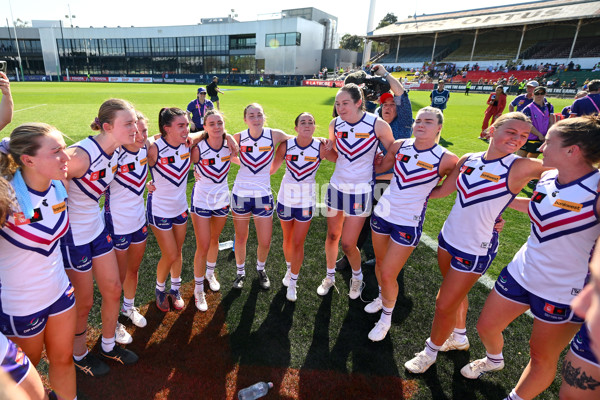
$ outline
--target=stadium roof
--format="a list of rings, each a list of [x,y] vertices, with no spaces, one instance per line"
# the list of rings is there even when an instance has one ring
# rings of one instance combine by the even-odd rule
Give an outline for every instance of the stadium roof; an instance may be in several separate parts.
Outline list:
[[[550,0],[504,6],[492,7],[454,12],[416,16],[400,21],[377,30],[367,35],[370,38],[380,38],[393,36],[422,34],[447,31],[473,30],[479,28],[493,28],[507,26],[521,26],[534,23],[538,24],[569,20],[600,18],[600,1],[578,0]]]

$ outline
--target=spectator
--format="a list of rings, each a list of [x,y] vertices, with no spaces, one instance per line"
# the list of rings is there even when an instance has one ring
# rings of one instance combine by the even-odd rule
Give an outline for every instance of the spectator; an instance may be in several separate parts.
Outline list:
[[[189,103],[187,107],[188,117],[190,121],[190,132],[195,132],[202,131],[203,129],[204,116],[207,110],[214,109],[212,101],[206,99],[207,91],[203,87],[199,87],[197,91],[197,98]]]
[[[574,77],[569,84],[569,87],[572,88],[576,88],[577,86],[577,81]]]

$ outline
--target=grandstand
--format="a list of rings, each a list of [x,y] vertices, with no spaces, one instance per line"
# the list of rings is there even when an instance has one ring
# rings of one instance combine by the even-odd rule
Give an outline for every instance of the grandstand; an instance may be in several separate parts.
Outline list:
[[[420,68],[425,63],[452,63],[459,67],[477,64],[482,68],[499,65],[512,65],[567,64],[572,61],[585,69],[591,69],[599,61],[600,51],[600,1],[578,0],[550,0],[502,6],[410,17],[369,33],[367,39],[387,44],[388,52],[377,61],[387,65],[408,68]]]

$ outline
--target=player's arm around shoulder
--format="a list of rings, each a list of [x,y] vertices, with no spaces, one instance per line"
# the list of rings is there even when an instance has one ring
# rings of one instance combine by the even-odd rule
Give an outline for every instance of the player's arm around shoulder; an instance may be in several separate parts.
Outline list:
[[[293,138],[293,136],[287,134],[281,130],[277,129],[272,129],[271,132],[272,132],[272,136],[273,144],[276,145],[283,142],[288,140],[289,139]]]
[[[514,194],[518,194],[528,182],[534,179],[540,179],[542,173],[553,168],[544,167],[541,160],[530,158],[517,158],[514,162],[510,170],[507,182],[509,191]]]
[[[270,172],[271,175],[275,173],[280,167],[284,161],[285,155],[287,148],[287,141],[280,144],[279,145],[276,151],[273,161],[271,165]]]
[[[90,158],[88,153],[83,149],[79,147],[75,146],[66,149],[66,153],[69,155],[70,159],[68,162],[68,166],[67,179],[80,178],[85,175],[90,165]]]
[[[375,133],[377,137],[380,141],[386,150],[389,151],[389,147],[394,143],[394,139],[392,130],[389,124],[379,117],[378,117],[375,123],[374,130],[375,128]]]
[[[152,143],[150,147],[148,149],[148,156],[147,154],[148,162],[148,166],[153,167],[155,166],[158,158],[158,147],[156,143]]]
[[[459,161],[459,157],[450,151],[446,151],[443,155],[441,161],[440,160],[439,174],[442,178],[446,177],[454,171]]]
[[[461,169],[463,165],[470,155],[470,153],[467,153],[460,158],[450,170],[450,172],[445,175],[446,177],[442,183],[434,188],[431,193],[430,198],[440,198],[448,196],[456,190],[456,183]],[[440,169],[444,168],[440,164]],[[453,154],[451,152],[452,156],[457,157]],[[452,159],[449,156],[448,159]],[[442,158],[442,164],[444,161]]]
[[[393,166],[395,159],[396,155],[398,151],[405,139],[398,139],[391,144],[388,149],[386,154],[383,157],[380,163],[375,165],[375,173],[382,173],[388,171]]]

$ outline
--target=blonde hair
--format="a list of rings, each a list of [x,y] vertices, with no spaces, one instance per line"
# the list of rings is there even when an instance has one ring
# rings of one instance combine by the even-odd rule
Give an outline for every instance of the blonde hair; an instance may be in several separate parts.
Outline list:
[[[16,209],[15,200],[15,195],[13,190],[10,184],[7,180],[0,176],[0,229],[4,226],[8,216],[12,210]]]
[[[141,120],[147,122],[149,121],[147,117],[141,112],[136,110],[136,117],[138,121]]]
[[[528,116],[521,112],[509,112],[509,113],[501,115],[497,120],[493,122],[491,126],[487,128],[484,132],[488,134],[495,130],[499,128],[504,124],[510,121],[515,120],[525,122],[531,124],[531,120]]]
[[[0,175],[10,181],[18,168],[24,166],[20,157],[24,155],[35,156],[41,145],[40,138],[48,135],[57,129],[52,126],[44,123],[26,123],[15,128],[10,135],[10,148],[8,154],[0,153]]]

